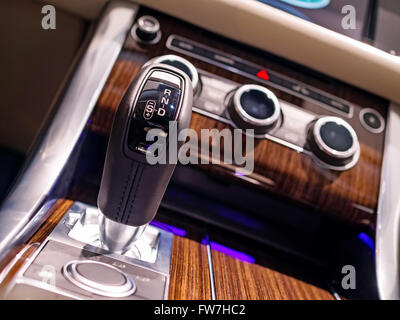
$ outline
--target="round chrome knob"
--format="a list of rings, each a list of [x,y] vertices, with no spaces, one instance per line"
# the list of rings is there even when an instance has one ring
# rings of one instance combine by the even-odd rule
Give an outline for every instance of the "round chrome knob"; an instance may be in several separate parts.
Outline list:
[[[264,134],[276,126],[281,116],[281,110],[279,102],[274,93],[262,86],[250,84],[251,85],[244,85],[238,88],[234,94],[228,109],[229,114],[232,120],[239,128],[248,129],[254,129],[255,134]]]
[[[139,18],[134,26],[132,30],[132,35],[138,40],[142,42],[151,44],[158,42],[161,37],[160,25],[157,19],[151,16],[146,15]]]
[[[328,117],[323,117],[317,120],[312,126],[310,134],[310,143],[313,153],[321,160],[329,165],[346,168],[346,167],[354,165],[357,161],[359,156],[360,148],[356,132],[354,130],[345,120],[337,117],[330,116]]]
[[[82,261],[76,260],[78,261],[71,261],[63,266],[62,271],[64,277],[75,285],[87,291],[100,295],[109,297],[122,298],[133,294],[136,290],[136,285],[130,278],[130,277],[117,268],[108,264],[99,261],[87,260]]]
[[[179,56],[170,54],[172,55],[165,55],[154,58],[145,63],[143,67],[147,66],[151,64],[158,63],[166,64],[174,67],[182,71],[188,75],[192,83],[194,93],[198,92],[199,86],[199,76],[197,70],[194,65],[187,60]]]

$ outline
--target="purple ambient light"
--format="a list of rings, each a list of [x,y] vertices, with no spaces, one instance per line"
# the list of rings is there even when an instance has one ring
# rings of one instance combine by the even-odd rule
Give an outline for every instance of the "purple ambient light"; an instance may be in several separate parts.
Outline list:
[[[186,231],[183,229],[172,226],[158,221],[154,221],[150,222],[150,225],[152,225],[168,232],[173,233],[173,234],[181,237],[185,237],[186,235]]]
[[[255,258],[242,252],[238,251],[235,250],[212,241],[208,241],[208,240],[209,239],[205,238],[200,242],[205,245],[209,242],[210,246],[211,249],[225,254],[242,261],[248,263],[252,264],[255,263]]]
[[[358,236],[359,239],[365,244],[369,247],[372,252],[375,252],[375,245],[373,239],[365,233],[363,232],[361,232]]]

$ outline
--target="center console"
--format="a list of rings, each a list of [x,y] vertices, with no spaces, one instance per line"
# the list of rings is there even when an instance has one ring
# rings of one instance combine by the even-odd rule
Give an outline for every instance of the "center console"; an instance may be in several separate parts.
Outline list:
[[[48,194],[40,212],[46,221],[25,247],[0,276],[7,284],[4,296],[12,298],[21,295],[46,298],[101,299],[157,299],[191,297],[203,299],[241,295],[226,287],[240,282],[234,277],[257,278],[267,289],[272,278],[279,277],[291,284],[286,294],[276,293],[276,297],[332,298],[325,280],[333,280],[329,273],[330,253],[343,247],[349,239],[359,241],[374,234],[389,105],[385,99],[284,59],[217,35],[157,11],[141,7],[125,36],[122,47],[91,113],[84,117],[85,127],[56,183]],[[150,146],[144,138],[148,129],[157,128],[169,136],[166,118],[178,121],[180,128],[191,128],[200,138],[203,129],[238,132],[243,142],[247,136],[253,138],[254,170],[243,172],[243,163],[225,161],[222,155],[229,146],[222,143],[217,156],[218,163],[209,164],[216,156],[213,151],[201,149],[201,139],[191,150],[191,158],[198,162],[187,165],[150,166],[144,160]],[[290,277],[275,270],[294,257],[311,266],[303,270],[323,270],[322,275]],[[265,256],[264,248],[283,252],[284,259],[273,266],[269,265],[273,259]],[[360,263],[360,269],[370,277],[371,249],[367,249],[368,263]],[[262,261],[267,267],[237,265],[237,256],[251,263]],[[291,297],[295,285],[308,288],[315,296],[302,296],[301,289]],[[245,254],[254,244],[258,249],[256,258]],[[237,237],[236,245],[243,251],[236,251],[226,246]],[[181,276],[184,288],[195,288],[191,293],[179,288]],[[257,292],[254,297],[267,297],[270,292]],[[221,251],[234,258],[235,263],[220,255]],[[221,281],[227,269],[231,281]],[[259,286],[250,284],[252,291]]]

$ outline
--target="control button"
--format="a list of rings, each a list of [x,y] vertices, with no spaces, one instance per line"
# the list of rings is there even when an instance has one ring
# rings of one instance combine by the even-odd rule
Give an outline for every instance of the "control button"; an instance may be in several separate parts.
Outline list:
[[[62,272],[65,278],[82,289],[100,295],[110,297],[125,297],[133,294],[136,289],[134,282],[124,273],[117,268],[102,262],[87,260],[85,261],[71,261],[63,266]]]
[[[185,59],[179,56],[175,55],[165,55],[163,56],[155,57],[147,62],[143,67],[147,66],[151,64],[160,63],[169,65],[174,67],[182,71],[187,74],[191,81],[194,93],[196,93],[199,87],[199,78],[197,70],[192,63]]]
[[[144,43],[150,44],[154,44],[158,42],[161,38],[161,34],[160,25],[157,19],[151,16],[143,16],[138,19],[136,24],[133,26],[131,34],[137,40]]]
[[[383,118],[380,113],[373,109],[369,108],[365,108],[361,110],[359,115],[362,126],[367,130],[373,133],[380,133],[384,130],[385,124],[385,122]]]
[[[312,150],[317,157],[324,162],[332,166],[335,166],[339,168],[347,168],[355,164],[359,156],[360,148],[357,136],[354,130],[347,122],[340,118],[336,117],[322,117],[315,122],[311,129],[310,136],[310,142]]]
[[[254,129],[255,134],[264,134],[276,126],[280,119],[281,115],[281,110],[279,102],[274,93],[262,86],[249,84],[239,87],[234,94],[233,98],[228,108],[229,115],[233,121],[239,128],[246,129]]]

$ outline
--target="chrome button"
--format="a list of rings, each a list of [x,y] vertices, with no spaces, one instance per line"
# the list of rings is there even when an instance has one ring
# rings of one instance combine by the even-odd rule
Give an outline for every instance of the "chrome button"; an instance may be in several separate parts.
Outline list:
[[[80,261],[71,261],[64,265],[62,271],[65,278],[75,285],[87,291],[103,296],[119,298],[131,295],[135,292],[136,286],[129,276],[124,273],[117,268],[101,262],[90,260]]]

